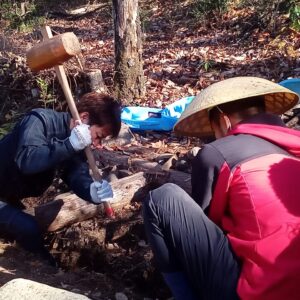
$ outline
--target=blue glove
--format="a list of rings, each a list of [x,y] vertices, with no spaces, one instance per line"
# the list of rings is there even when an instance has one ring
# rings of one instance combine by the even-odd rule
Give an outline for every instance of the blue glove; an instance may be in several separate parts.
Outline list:
[[[94,203],[98,204],[102,202],[109,201],[112,197],[113,199],[113,191],[110,184],[105,180],[100,181],[102,182],[96,181],[90,184],[90,192],[91,198]]]

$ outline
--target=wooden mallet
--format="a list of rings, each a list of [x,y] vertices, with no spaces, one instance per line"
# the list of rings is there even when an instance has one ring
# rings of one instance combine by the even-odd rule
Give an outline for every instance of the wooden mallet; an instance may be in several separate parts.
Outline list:
[[[26,53],[28,66],[34,71],[38,71],[53,67],[54,67],[68,104],[72,117],[76,121],[81,122],[81,120],[72,95],[64,69],[62,64],[70,58],[77,55],[81,52],[79,40],[74,33],[70,32],[57,35],[53,37],[51,30],[49,26],[45,26],[42,30],[44,41],[33,47]],[[102,178],[92,152],[91,147],[86,147],[85,152],[92,174],[94,180],[101,182]],[[105,200],[104,205],[107,216],[112,217],[114,216],[114,212],[109,202]]]

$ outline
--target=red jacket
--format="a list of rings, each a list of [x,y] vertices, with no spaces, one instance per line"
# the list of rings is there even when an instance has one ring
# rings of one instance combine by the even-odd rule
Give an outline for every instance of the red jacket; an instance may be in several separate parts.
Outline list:
[[[300,131],[293,130],[277,126],[258,124],[240,124],[230,132],[230,136],[249,135],[258,137],[257,140],[266,140],[285,150],[253,156],[248,159],[240,161],[231,166],[225,161],[220,169],[210,203],[209,212],[209,217],[226,232],[235,253],[241,259],[242,267],[238,285],[238,293],[241,299],[282,300],[300,299],[300,164]]]

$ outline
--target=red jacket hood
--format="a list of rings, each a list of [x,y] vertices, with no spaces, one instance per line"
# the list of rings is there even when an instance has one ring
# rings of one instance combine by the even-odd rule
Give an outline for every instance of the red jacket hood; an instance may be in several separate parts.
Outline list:
[[[239,124],[233,128],[227,135],[244,134],[250,134],[262,138],[275,144],[284,149],[288,152],[300,158],[300,131],[299,131],[285,127],[271,125],[259,124]]]

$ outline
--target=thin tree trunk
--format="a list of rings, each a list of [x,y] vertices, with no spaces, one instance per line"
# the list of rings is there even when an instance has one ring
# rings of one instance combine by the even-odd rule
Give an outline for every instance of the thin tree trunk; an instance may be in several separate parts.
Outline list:
[[[120,99],[131,99],[135,97],[142,97],[145,93],[145,91],[142,56],[142,42],[140,21],[138,11],[138,0],[113,0],[113,11],[115,40],[115,66],[114,85],[116,96]]]

